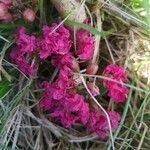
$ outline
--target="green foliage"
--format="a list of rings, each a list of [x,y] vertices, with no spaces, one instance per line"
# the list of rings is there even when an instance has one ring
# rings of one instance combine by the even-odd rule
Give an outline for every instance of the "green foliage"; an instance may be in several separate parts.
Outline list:
[[[131,0],[131,5],[133,9],[142,8],[143,4],[143,0]]]
[[[86,30],[90,32],[95,35],[106,36],[106,35],[110,35],[113,31],[114,30],[104,31],[99,31],[94,27],[92,27],[88,25],[81,23],[77,21],[72,21],[68,20],[64,23],[72,26],[77,26],[78,27]]]
[[[43,21],[43,0],[38,0],[38,8],[40,12],[40,25],[42,25]]]
[[[0,99],[5,95],[6,95],[9,90],[10,90],[12,85],[11,84],[8,80],[2,80],[0,83]]]
[[[143,4],[145,12],[146,12],[145,19],[148,25],[148,31],[150,35],[150,0],[143,0]]]

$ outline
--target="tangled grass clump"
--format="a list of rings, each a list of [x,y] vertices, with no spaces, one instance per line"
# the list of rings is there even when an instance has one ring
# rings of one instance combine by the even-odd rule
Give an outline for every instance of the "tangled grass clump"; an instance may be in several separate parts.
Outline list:
[[[140,8],[148,14],[149,10],[141,1],[135,3],[134,0],[129,2],[125,1],[120,2],[116,1],[78,0],[67,1],[51,0],[47,1],[39,0],[40,1],[32,0],[26,1],[22,0],[10,1],[0,0],[0,33],[0,43],[1,49],[0,56],[0,66],[1,76],[0,87],[0,122],[0,149],[25,149],[29,150],[62,149],[106,149],[111,150],[144,149],[148,150],[150,138],[149,127],[149,76],[147,68],[148,64],[149,48],[149,23],[145,16],[143,17],[138,10]],[[5,16],[11,15],[11,19]],[[140,44],[143,41],[148,44]],[[145,75],[143,80],[143,74]]]

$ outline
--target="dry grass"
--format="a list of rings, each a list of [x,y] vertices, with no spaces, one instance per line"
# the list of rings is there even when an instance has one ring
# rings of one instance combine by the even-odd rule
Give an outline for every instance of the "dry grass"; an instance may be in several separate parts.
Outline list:
[[[110,35],[102,37],[96,34],[94,56],[91,62],[95,62],[99,64],[99,74],[100,74],[105,66],[110,63],[116,63],[122,66],[124,66],[129,76],[129,80],[128,83],[121,83],[115,80],[115,82],[126,85],[130,90],[130,92],[125,105],[117,105],[113,103],[109,103],[103,95],[95,99],[91,94],[86,85],[85,80],[87,78],[93,78],[97,82],[98,77],[101,79],[112,80],[108,78],[100,75],[92,76],[84,74],[84,71],[80,73],[74,73],[81,78],[88,97],[94,101],[104,112],[106,114],[109,125],[110,133],[110,137],[106,140],[102,140],[94,134],[90,134],[82,127],[78,124],[73,128],[67,129],[63,128],[58,124],[53,121],[41,111],[38,105],[42,90],[43,89],[39,89],[38,82],[39,82],[37,77],[31,79],[25,76],[25,75],[18,78],[11,75],[13,79],[13,83],[8,91],[8,93],[1,97],[0,106],[1,113],[0,116],[1,125],[0,123],[0,148],[5,150],[9,149],[36,150],[44,150],[48,149],[65,150],[69,149],[74,150],[78,149],[85,150],[109,150],[113,149],[120,150],[126,150],[131,149],[136,150],[148,150],[150,142],[150,110],[149,112],[150,104],[150,95],[148,83],[137,76],[136,72],[133,67],[133,62],[130,57],[130,52],[136,50],[135,39],[144,39],[149,40],[149,36],[145,34],[144,28],[148,26],[140,17],[126,11],[122,5],[109,0],[105,1],[98,0],[94,1],[83,0],[80,5],[79,12],[83,9],[91,20],[92,24],[100,31],[113,29],[115,31]],[[110,127],[110,121],[105,109],[108,105],[110,110],[117,110],[123,113],[119,128],[113,134]],[[10,80],[10,75],[3,69],[7,68],[11,70],[17,67],[8,61],[8,57],[4,58],[6,49],[7,51],[9,47],[8,45],[7,49],[4,48],[1,59],[0,68],[5,77]],[[53,73],[50,77],[52,82],[57,74],[57,70],[52,70]],[[7,43],[7,39],[3,39]],[[67,19],[71,16],[67,16]]]

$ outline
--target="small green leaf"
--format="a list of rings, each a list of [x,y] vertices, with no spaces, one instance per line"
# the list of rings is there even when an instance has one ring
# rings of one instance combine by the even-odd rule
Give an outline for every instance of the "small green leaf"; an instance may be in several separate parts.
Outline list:
[[[40,26],[42,26],[45,20],[43,19],[45,19],[44,16],[44,9],[43,11],[44,7],[43,9],[44,1],[42,0],[38,0],[38,7],[40,14]]]
[[[10,90],[11,86],[10,82],[6,80],[5,80],[1,82],[0,83],[0,99],[2,97]]]
[[[0,29],[9,29],[7,30],[17,28],[15,27],[18,26],[13,23],[8,23],[10,24],[6,23],[1,23],[0,25]]]
[[[143,119],[146,120],[150,120],[150,114],[144,114]]]
[[[64,23],[66,24],[74,26],[77,26],[86,30],[90,32],[95,35],[106,36],[106,35],[110,35],[113,31],[114,30],[104,31],[99,31],[95,28],[85,24],[75,21],[68,20]]]
[[[18,20],[12,23],[0,23],[0,28],[1,30],[5,30],[6,33],[6,30],[11,30],[12,31],[16,29],[17,27],[22,26],[29,28],[31,25],[20,19],[20,21],[18,18]]]

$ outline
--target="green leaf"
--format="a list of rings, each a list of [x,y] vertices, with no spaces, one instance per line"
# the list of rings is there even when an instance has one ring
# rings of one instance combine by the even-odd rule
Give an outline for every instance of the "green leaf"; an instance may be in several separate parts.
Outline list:
[[[150,120],[150,114],[144,114],[143,119],[144,120]]]
[[[143,2],[144,8],[146,12],[146,16],[145,16],[147,24],[148,24],[148,30],[150,33],[150,1],[148,0],[144,0]]]
[[[38,0],[38,8],[40,12],[40,27],[42,25],[44,20],[42,19],[44,19],[43,16],[44,18],[43,14],[44,16],[43,9],[43,5],[44,1],[42,0]]]
[[[4,80],[0,82],[0,99],[10,90],[11,86],[10,82],[8,80]]]
[[[32,24],[29,24],[23,20],[19,19],[21,20],[18,19],[18,20],[12,23],[0,23],[0,28],[1,30],[5,30],[6,33],[6,30],[11,30],[12,31],[16,29],[17,27],[22,26],[29,28],[31,25]]]
[[[13,23],[8,23],[10,24],[6,23],[0,23],[0,29],[9,29],[7,30],[17,28],[15,27],[18,26]]]
[[[106,35],[110,35],[113,31],[114,30],[104,31],[99,31],[95,28],[85,24],[75,21],[68,20],[64,22],[66,23],[65,24],[79,27],[84,29],[90,32],[95,35],[106,36]]]

